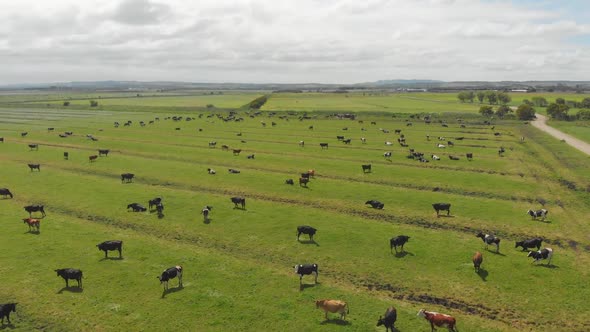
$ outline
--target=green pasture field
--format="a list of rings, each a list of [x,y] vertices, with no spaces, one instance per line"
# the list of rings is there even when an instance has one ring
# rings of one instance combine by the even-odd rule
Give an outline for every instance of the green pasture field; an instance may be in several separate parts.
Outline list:
[[[11,317],[13,330],[90,331],[181,329],[191,331],[335,331],[385,331],[374,324],[390,305],[397,307],[399,331],[429,331],[429,324],[415,314],[421,308],[455,315],[460,331],[581,331],[590,329],[589,280],[590,225],[586,222],[590,207],[588,157],[521,122],[497,122],[493,131],[477,117],[466,117],[461,124],[449,115],[448,127],[390,114],[360,113],[356,120],[339,120],[316,111],[311,119],[300,120],[297,114],[263,112],[259,117],[239,110],[240,121],[223,121],[229,112],[211,111],[186,113],[158,112],[149,106],[149,112],[123,112],[108,110],[42,109],[0,109],[0,185],[13,191],[14,198],[0,199],[0,219],[4,225],[0,238],[1,274],[0,303],[18,302],[17,315]],[[555,252],[552,265],[532,264],[526,253],[514,248],[514,241],[540,235]],[[348,301],[351,311],[345,323],[334,316],[326,321],[313,302],[326,297]],[[28,232],[23,205],[43,204],[47,213],[39,234]],[[134,201],[143,204],[157,196],[163,197],[164,217],[160,219],[153,213],[128,213],[126,206]],[[184,288],[176,288],[177,280],[172,279],[166,293],[155,277],[174,264],[184,266]],[[80,268],[84,273],[84,288],[66,287],[53,270],[66,267]],[[123,259],[105,259],[94,245],[113,238],[123,240]],[[394,130],[400,128],[411,148],[442,159],[423,163],[407,158],[408,148],[399,146]],[[311,276],[304,276],[301,289],[292,265],[300,263],[318,263],[320,272],[317,286]],[[501,237],[500,253],[485,249],[475,234],[481,230]],[[402,234],[411,236],[403,254],[388,251],[390,237]],[[295,239],[297,225],[310,225],[318,229],[314,242]],[[437,202],[451,202],[451,217],[437,217],[430,204]],[[524,211],[543,207],[549,210],[547,221],[533,221]],[[470,259],[476,250],[484,253],[483,272],[475,273]],[[297,184],[300,174],[312,168],[316,173],[306,188]],[[246,210],[236,209],[229,199],[233,196],[246,196]],[[385,203],[384,210],[375,210],[362,203],[373,198]],[[210,220],[205,223],[200,212],[205,205],[213,206]],[[120,173],[135,173],[134,183],[121,184]],[[109,156],[88,161],[100,149],[110,149]],[[26,163],[41,163],[41,172],[31,172]],[[362,173],[361,164],[372,164],[372,173]],[[351,145],[337,140],[339,135],[351,138]],[[455,147],[436,148],[452,139]],[[39,144],[39,151],[30,151],[28,144]],[[389,161],[382,156],[387,150],[394,154]],[[68,138],[57,136],[66,131],[75,132]],[[183,115],[182,122],[165,118]],[[464,157],[469,151],[475,156],[471,162]],[[215,175],[207,174],[207,167],[217,170]],[[449,154],[461,157],[458,161],[449,160]],[[328,150],[319,148],[322,142],[329,143]],[[296,185],[284,184],[291,177]],[[499,157],[500,145],[507,151]],[[228,168],[242,171],[231,175]]]
[[[549,125],[586,142],[590,143],[590,121],[576,121],[572,122],[566,121],[549,121],[548,123]]]

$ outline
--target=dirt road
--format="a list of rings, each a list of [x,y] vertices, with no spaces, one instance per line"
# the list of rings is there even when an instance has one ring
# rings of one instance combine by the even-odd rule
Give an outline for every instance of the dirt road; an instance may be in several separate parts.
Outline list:
[[[590,144],[589,144],[570,135],[564,133],[546,124],[547,118],[546,116],[540,114],[536,114],[537,119],[530,122],[533,126],[551,135],[552,136],[561,140],[565,140],[566,143],[579,150],[590,156]]]

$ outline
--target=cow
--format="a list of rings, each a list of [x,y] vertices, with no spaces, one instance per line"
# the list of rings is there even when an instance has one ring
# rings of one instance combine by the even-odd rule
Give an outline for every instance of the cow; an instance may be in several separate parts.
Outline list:
[[[544,209],[536,210],[537,211],[530,209],[526,212],[533,218],[531,219],[535,220],[539,217],[541,217],[543,222],[545,220],[548,213],[548,210]]]
[[[295,272],[296,274],[300,275],[300,286],[302,283],[302,279],[303,275],[311,275],[313,272],[315,275],[315,282],[317,285],[318,271],[318,265],[316,264],[299,264],[294,266]]]
[[[231,197],[231,202],[235,204],[234,208],[238,208],[238,204],[242,205],[241,206],[241,209],[245,209],[246,203],[246,201],[244,197]]]
[[[322,300],[315,300],[316,308],[322,308],[325,312],[325,319],[328,320],[328,312],[335,313],[340,313],[340,319],[345,320],[346,316],[349,312],[348,304],[345,301],[324,299]]]
[[[76,280],[78,284],[78,288],[82,288],[82,281],[83,273],[82,271],[78,269],[68,268],[65,268],[61,269],[57,269],[53,271],[57,272],[57,276],[60,276],[65,280],[67,289],[69,286],[68,279],[72,279]]]
[[[505,151],[506,150],[502,147],[500,147],[498,151],[498,155],[501,156],[502,156],[502,155]]]
[[[10,323],[11,325],[10,316],[10,312],[16,312],[16,305],[19,303],[7,303],[5,304],[0,304],[0,316],[2,325],[4,325],[4,319],[6,316],[9,325]]]
[[[71,131],[66,131],[65,134],[69,136],[73,135],[73,132]]]
[[[216,141],[210,141],[208,144],[209,148],[215,148],[216,146]]]
[[[460,160],[460,158],[452,155],[449,155],[449,159],[452,160],[456,160],[454,161],[459,160]]]
[[[431,157],[433,160],[440,160],[440,157],[436,155],[432,154]]]
[[[394,248],[397,254],[398,253],[397,248],[399,245],[401,248],[401,252],[405,251],[404,250],[403,248],[405,243],[407,243],[410,237],[408,236],[402,235],[400,235],[390,239],[390,250],[391,252]]]
[[[473,158],[473,153],[466,153],[466,157],[470,162]]]
[[[4,137],[0,137],[0,142],[4,143]]]
[[[162,198],[160,197],[156,197],[156,198],[149,200],[148,201],[148,207],[150,211],[151,211],[153,207],[154,207],[158,204],[162,202]]]
[[[238,156],[241,152],[241,149],[233,149],[233,154],[234,156]]]
[[[320,143],[320,145],[321,149],[325,149],[324,148],[328,149],[328,143]]]
[[[35,150],[39,151],[38,150],[38,144],[28,144],[28,146],[30,149],[30,151]]]
[[[440,137],[439,135],[438,140],[440,141],[444,141],[447,139],[444,137]]]
[[[531,263],[535,263],[543,259],[547,259],[548,260],[547,265],[550,265],[551,259],[552,259],[553,251],[551,248],[544,248],[544,249],[537,251],[529,251],[527,257],[533,257],[534,261]]]
[[[349,138],[347,139],[342,140],[342,142],[346,144],[350,144],[352,139]]]
[[[134,177],[134,174],[132,173],[125,173],[121,174],[121,181],[122,183],[126,182],[127,183],[131,183]]]
[[[120,123],[118,122],[114,122],[114,127],[117,128],[119,127]]]
[[[485,244],[485,248],[487,251],[488,245],[492,244],[496,246],[496,252],[499,252],[499,246],[501,239],[493,235],[488,234],[484,234],[480,232],[475,236],[481,238],[482,240]]]
[[[297,227],[297,239],[299,242],[300,235],[303,234],[307,234],[309,237],[310,241],[314,242],[313,237],[317,231],[318,230],[310,226],[304,225]]]
[[[255,154],[250,154],[252,155],[248,155],[247,158],[248,159],[255,159]]]
[[[389,146],[393,145],[393,143],[389,141],[387,141],[386,140],[385,145]]]
[[[161,202],[156,204],[156,210],[158,217],[159,218],[163,218],[164,216],[163,212],[164,208],[164,206]]]
[[[240,172],[239,170],[230,168],[229,170],[228,168],[228,172],[232,174],[239,174]]]
[[[439,144],[441,143],[437,144],[437,147],[440,148],[445,148],[447,147],[443,144]]]
[[[97,157],[98,159],[98,155],[93,155],[89,156],[89,162],[93,162],[96,161]]]
[[[108,156],[108,153],[111,151],[108,149],[98,149],[99,156]]]
[[[216,175],[216,171],[214,169],[208,168],[207,167],[208,174],[214,175],[215,173]]]
[[[389,307],[383,316],[379,318],[376,326],[379,326],[384,325],[386,328],[386,332],[388,332],[391,328],[391,332],[395,332],[394,328],[395,329],[394,325],[397,319],[397,313],[395,308],[393,307]]]
[[[229,146],[227,145],[222,145],[222,151],[228,151],[229,150]]]
[[[24,223],[28,224],[29,228],[29,232],[36,231],[38,234],[40,231],[40,221],[39,219],[29,218],[24,218],[22,219]]]
[[[69,160],[69,152],[65,152],[64,151],[63,156],[65,160]]]
[[[344,136],[338,136],[340,135],[336,136],[337,140],[340,141],[344,140]]]
[[[391,158],[392,154],[393,153],[389,151],[387,152],[386,152],[383,154],[384,158],[389,159]]]
[[[24,207],[24,210],[29,213],[29,214],[31,218],[32,212],[40,212],[42,213],[42,217],[44,217],[46,216],[43,205],[29,205]]]
[[[66,138],[69,136],[65,134],[59,134],[57,135],[61,138]]]
[[[21,132],[21,137],[23,137],[27,136],[28,132]]]
[[[454,148],[454,142],[450,141],[447,141],[447,145],[450,147],[453,146]]]
[[[10,198],[13,198],[13,195],[8,188],[0,188],[0,195],[1,195],[5,198],[7,198],[7,196],[10,196]]]
[[[361,165],[362,167],[363,173],[370,173],[371,171],[371,164],[365,164]]]
[[[543,240],[542,238],[532,238],[534,239],[529,239],[515,242],[515,248],[516,248],[520,246],[522,247],[522,251],[526,251],[529,247],[530,248],[536,247],[539,251]]]
[[[119,258],[122,258],[122,243],[124,243],[120,240],[112,240],[108,241],[105,241],[101,243],[96,245],[98,249],[104,251],[105,257],[105,259],[108,258],[108,251],[112,251],[117,250],[119,253]]]
[[[30,169],[30,171],[32,171],[36,169],[36,170],[40,172],[40,164],[27,164]]]
[[[478,251],[477,251],[472,258],[472,259],[474,266],[476,272],[479,273],[481,264],[483,260],[483,258],[482,254]]]
[[[178,287],[179,288],[183,288],[182,279],[183,270],[182,266],[176,266],[167,269],[163,271],[161,275],[156,278],[160,280],[160,284],[164,284],[164,291],[168,290],[168,281],[173,278],[178,277],[179,282]]]
[[[208,219],[208,216],[212,209],[212,206],[206,206],[202,209],[201,214],[203,214],[204,220],[205,221],[209,220]]]
[[[379,201],[375,200],[369,200],[364,203],[367,204],[371,205],[372,208],[377,209],[383,209],[384,205],[384,204]]]
[[[134,211],[132,212],[143,212],[147,211],[147,209],[138,203],[132,203],[127,205],[127,209],[131,209],[130,208]]]
[[[495,132],[494,135],[495,136],[499,136],[502,135],[498,132]]]
[[[298,144],[300,147],[304,147],[305,143],[302,139],[301,142],[300,140]]]
[[[448,315],[435,312],[427,311],[422,309],[418,312],[417,316],[423,317],[430,322],[431,328],[431,332],[436,331],[434,326],[441,327],[447,327],[449,331],[457,332],[458,331],[455,327],[456,323],[456,319],[453,317]]]
[[[302,186],[307,187],[307,185],[309,182],[309,178],[306,178],[302,177],[300,178],[299,179],[299,185]]]
[[[294,183],[293,179],[287,179],[286,181],[285,179],[285,184],[294,185]]]
[[[437,214],[437,217],[439,217],[439,212],[442,211],[447,211],[447,216],[451,215],[450,214],[450,210],[451,204],[449,203],[434,203],[432,205],[435,210]]]
[[[366,144],[366,138],[364,137],[359,138],[361,139],[362,144]]]

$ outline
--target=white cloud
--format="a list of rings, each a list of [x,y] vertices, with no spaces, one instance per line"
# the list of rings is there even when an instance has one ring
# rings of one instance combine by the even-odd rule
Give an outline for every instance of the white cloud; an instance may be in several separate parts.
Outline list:
[[[18,1],[0,0],[0,62],[3,68],[0,83],[113,79],[258,82],[325,82],[348,83],[394,78],[427,78],[447,80],[471,80],[588,79],[590,43],[575,44],[571,41],[580,36],[590,39],[590,25],[576,21],[563,12],[517,6],[507,1],[438,0],[300,0],[296,1],[264,0],[134,0],[112,1],[86,0]]]

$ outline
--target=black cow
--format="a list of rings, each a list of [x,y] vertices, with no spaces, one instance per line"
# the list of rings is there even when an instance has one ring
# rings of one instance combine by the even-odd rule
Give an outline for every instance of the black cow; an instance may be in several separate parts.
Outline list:
[[[326,148],[327,150],[328,146],[328,143],[320,143],[320,145],[321,149],[322,149]]]
[[[351,143],[351,139],[349,138],[350,139],[345,139],[341,141],[346,144],[350,144]]]
[[[390,239],[390,251],[394,249],[394,247],[397,254],[397,246],[401,246],[401,250],[402,252],[404,251],[403,247],[406,242],[408,242],[408,241],[410,237],[409,236],[401,235]]]
[[[124,182],[128,183],[132,182],[133,178],[134,178],[134,174],[130,173],[124,173],[122,174],[121,175],[121,180],[122,184]]]
[[[307,187],[307,185],[309,182],[309,178],[306,178],[302,177],[300,178],[299,179],[299,185],[302,186]]]
[[[336,139],[340,141],[344,140],[344,136],[338,136],[340,135],[336,136],[338,138]]]
[[[459,160],[460,160],[460,158],[456,156],[450,155],[449,154],[449,159],[452,160],[456,160],[454,161]]]
[[[387,332],[391,329],[392,332],[393,332],[395,328],[394,325],[397,319],[397,313],[395,308],[393,307],[389,307],[386,311],[384,317],[380,317],[377,323],[377,327],[378,326],[384,325],[386,328],[386,332]]]
[[[38,150],[38,144],[28,144],[28,146],[30,149],[31,150]]]
[[[244,197],[231,197],[231,202],[235,204],[235,207],[233,208],[238,208],[238,204],[240,204],[242,209],[245,209],[246,201]]]
[[[162,198],[161,197],[157,197],[153,199],[148,201],[148,207],[150,211],[151,211],[153,207],[162,202]]]
[[[53,271],[57,272],[57,276],[61,276],[65,280],[66,284],[66,287],[69,287],[68,279],[73,279],[77,281],[78,283],[78,288],[82,288],[82,279],[83,275],[82,271],[78,269],[68,268],[65,268],[61,269],[57,269]]]
[[[365,164],[361,165],[362,167],[362,169],[364,173],[368,173],[371,172],[371,164]]]
[[[30,171],[32,171],[36,169],[40,172],[40,164],[27,164],[30,169]]]
[[[239,174],[240,172],[240,171],[236,169],[230,169],[232,168],[228,169],[228,172],[232,174]]]
[[[248,159],[255,159],[255,154],[250,154],[252,155],[248,155],[247,158]]]
[[[104,251],[105,255],[105,258],[108,258],[108,251],[111,251],[118,250],[119,254],[119,258],[122,258],[122,241],[120,240],[113,240],[109,241],[105,241],[97,245],[98,249]]]
[[[497,237],[493,235],[485,234],[484,234],[480,232],[475,236],[481,238],[482,240],[485,244],[485,248],[487,251],[488,245],[492,244],[496,246],[496,252],[500,252],[499,251],[500,238]]]
[[[159,218],[163,218],[164,216],[163,212],[164,208],[164,206],[161,202],[156,204],[156,209],[158,217]]]
[[[208,216],[212,209],[212,206],[206,206],[202,209],[201,214],[203,214],[204,220],[205,221],[209,220],[208,219]]]
[[[108,156],[108,153],[111,151],[108,149],[99,149],[98,152],[99,152],[99,156],[105,155],[103,156]]]
[[[183,268],[180,266],[177,266],[166,269],[164,272],[163,270],[162,274],[158,277],[157,278],[159,279],[161,284],[164,283],[164,289],[168,291],[168,281],[173,278],[178,277],[179,283],[178,287],[181,288],[183,287],[182,280]]]
[[[310,241],[314,241],[313,238],[313,237],[317,231],[318,230],[310,226],[305,225],[301,226],[298,226],[297,229],[297,239],[299,242],[300,235],[303,234],[307,234],[309,237]]]
[[[313,273],[315,273],[315,283],[317,283],[318,271],[318,265],[316,264],[300,264],[294,266],[295,270],[295,273],[300,275],[300,286],[302,283],[302,279],[303,275],[309,275]]]
[[[45,217],[46,216],[43,205],[30,205],[24,207],[24,210],[29,213],[29,214],[31,218],[32,213],[35,212],[41,212],[43,217]]]
[[[526,212],[533,218],[531,219],[535,220],[539,217],[543,218],[542,219],[542,221],[544,221],[548,213],[548,210],[544,209],[537,210],[535,211],[530,209]]]
[[[471,161],[473,158],[473,153],[466,153],[466,158]]]
[[[10,198],[13,198],[13,194],[11,193],[9,189],[5,188],[0,188],[0,195],[4,196],[4,198],[7,198],[7,196],[10,196]]]
[[[63,155],[65,160],[69,160],[69,153],[68,152],[64,152]]]
[[[294,183],[293,179],[287,179],[285,182],[285,183],[290,185],[294,185]]]
[[[529,247],[530,248],[536,247],[538,251],[539,250],[541,246],[543,239],[541,238],[532,238],[534,239],[529,239],[515,242],[515,248],[519,247],[520,246],[522,247],[522,251],[526,251]]]
[[[437,214],[437,218],[439,215],[439,211],[447,211],[447,216],[451,215],[450,214],[450,210],[451,204],[449,203],[434,203],[432,205],[436,212]]]
[[[130,208],[134,211],[132,212],[143,212],[147,211],[147,209],[141,205],[137,203],[132,203],[127,205],[127,209],[131,209]]]
[[[376,200],[369,200],[364,204],[369,204],[375,209],[383,209],[384,205],[384,203],[382,203]]]
[[[534,252],[536,251],[530,251],[527,257],[533,257],[533,263],[537,262],[543,259],[548,259],[547,265],[550,265],[551,259],[553,254],[553,250],[550,248],[544,248],[544,249]]]
[[[3,326],[4,324],[4,317],[6,317],[9,325],[10,323],[11,325],[10,318],[10,312],[15,312],[16,310],[16,305],[19,303],[7,303],[5,304],[0,304],[0,317],[2,320],[1,322]]]
[[[21,137],[23,137],[27,136],[28,132],[21,132]]]
[[[0,137],[0,142],[4,143],[4,137]]]

